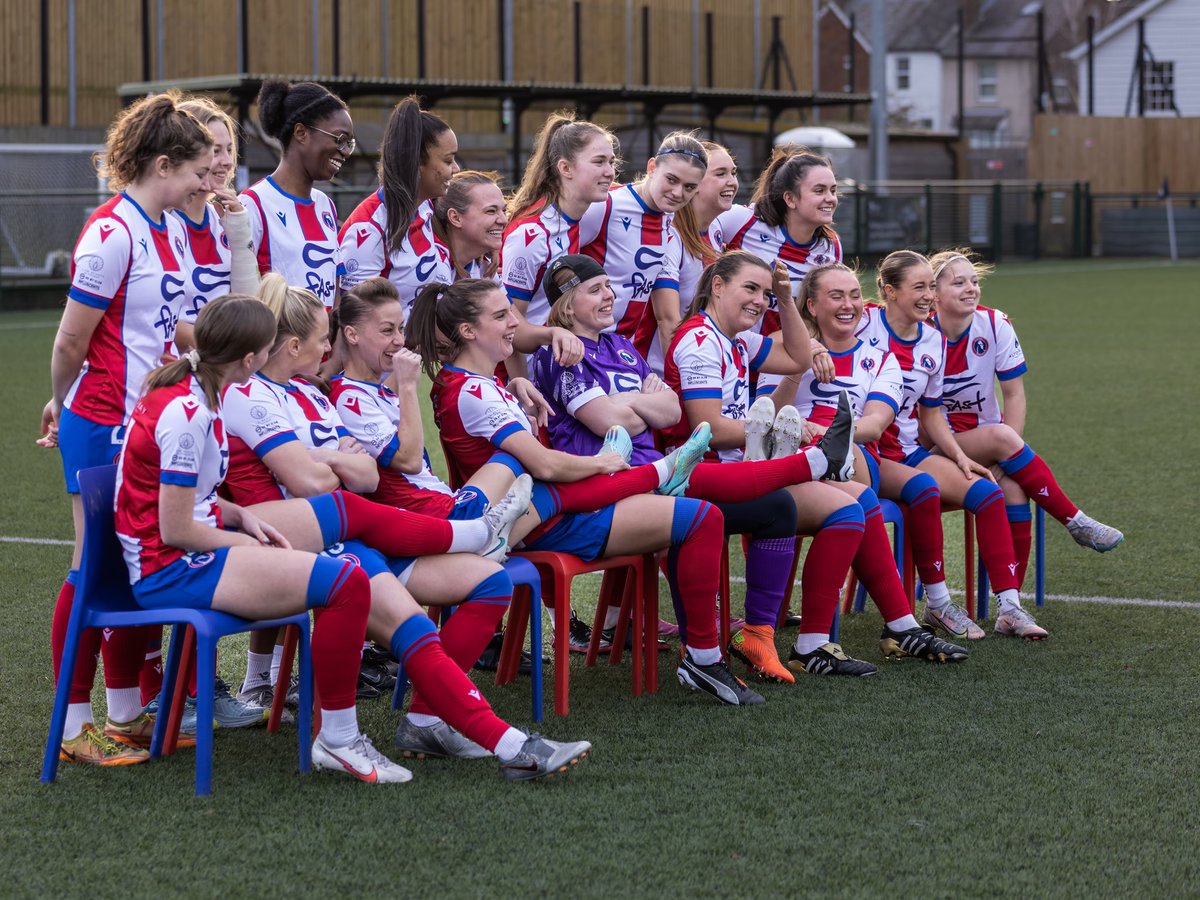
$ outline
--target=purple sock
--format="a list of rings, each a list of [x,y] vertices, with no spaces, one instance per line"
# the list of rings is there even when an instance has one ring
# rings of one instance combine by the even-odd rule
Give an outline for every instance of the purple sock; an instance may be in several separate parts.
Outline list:
[[[795,537],[781,538],[762,538],[751,541],[747,550],[745,610],[746,622],[751,625],[776,625],[784,594],[786,590],[795,551]]]

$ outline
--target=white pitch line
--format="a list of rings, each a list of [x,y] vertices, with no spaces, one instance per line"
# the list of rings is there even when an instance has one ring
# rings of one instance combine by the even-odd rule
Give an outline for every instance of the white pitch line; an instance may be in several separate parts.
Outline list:
[[[1045,594],[1046,598],[1050,600],[1073,603],[1086,603],[1102,605],[1145,607],[1200,609],[1200,602],[1174,601],[1140,598],[1128,598],[1097,596],[1082,596],[1058,594]],[[73,546],[74,542],[69,540],[7,536],[0,536],[0,543],[64,546]],[[745,584],[745,577],[731,575],[730,582],[736,584]],[[600,572],[585,573],[591,576],[599,576]],[[952,590],[951,594],[962,594],[961,590]],[[660,571],[659,575],[660,581],[665,579]]]
[[[1186,601],[1174,601],[1140,598],[1128,598],[1097,596],[1083,596],[1056,594],[1046,594],[1045,599],[1071,603],[1086,603],[1102,605],[1144,607],[1177,608],[1200,610],[1200,602]],[[745,578],[740,576],[730,576],[730,584],[745,584]],[[952,595],[963,595],[962,589],[950,589]],[[602,572],[592,572],[584,574],[597,577]],[[1029,594],[1022,599],[1032,600],[1033,595]],[[660,570],[659,575],[660,581],[666,579]]]
[[[4,324],[0,324],[0,332],[6,331],[30,329],[50,328],[55,327],[59,324],[59,320],[52,320],[41,322],[23,322]]]

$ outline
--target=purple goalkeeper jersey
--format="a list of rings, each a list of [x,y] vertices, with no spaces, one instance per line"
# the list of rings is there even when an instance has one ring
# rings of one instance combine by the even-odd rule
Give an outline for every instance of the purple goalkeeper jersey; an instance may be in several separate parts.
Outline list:
[[[581,336],[585,350],[584,358],[575,366],[563,367],[554,360],[551,348],[542,346],[533,354],[530,369],[531,378],[553,408],[548,427],[552,448],[578,455],[592,455],[599,452],[603,439],[576,418],[577,411],[587,403],[601,396],[641,390],[644,379],[652,373],[648,365],[637,352],[630,340],[614,332],[601,334],[597,342]],[[631,465],[646,464],[662,457],[654,445],[652,434],[648,430],[632,437],[633,449]]]

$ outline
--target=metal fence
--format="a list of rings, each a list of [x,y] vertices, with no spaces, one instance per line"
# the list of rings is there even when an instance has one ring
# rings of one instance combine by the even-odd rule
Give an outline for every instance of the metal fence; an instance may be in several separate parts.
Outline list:
[[[1054,257],[1169,255],[1165,201],[1152,195],[1092,195],[1084,182],[898,182],[877,185],[845,184],[835,222],[846,258],[870,263],[894,249],[909,248],[927,252],[945,247],[970,245],[992,261]],[[26,304],[21,292],[39,286],[58,289],[67,284],[71,250],[88,215],[107,197],[95,190],[25,191],[0,191],[0,310]],[[1181,257],[1200,257],[1200,194],[1173,197],[1178,252]],[[327,188],[343,221],[374,185]]]

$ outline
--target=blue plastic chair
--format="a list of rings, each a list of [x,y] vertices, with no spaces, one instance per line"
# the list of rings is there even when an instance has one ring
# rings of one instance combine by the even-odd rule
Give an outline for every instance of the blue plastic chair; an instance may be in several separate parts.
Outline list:
[[[515,588],[526,586],[531,594],[530,611],[530,636],[532,668],[531,678],[532,686],[531,704],[533,721],[539,723],[543,721],[543,677],[541,599],[541,580],[535,566],[527,560],[517,557],[510,557],[503,566],[513,582]],[[392,708],[399,711],[402,707],[409,684],[402,666],[397,674],[392,700]],[[443,624],[453,611],[451,606],[441,611]],[[510,638],[507,629],[504,637],[506,647]],[[515,651],[519,657],[520,648]]]
[[[157,624],[173,624],[160,704],[150,751],[154,759],[161,755],[179,667],[185,625],[195,630],[197,647],[197,710],[199,726],[196,751],[196,796],[211,794],[213,747],[213,708],[216,646],[218,638],[240,632],[294,625],[300,629],[298,738],[300,772],[311,770],[312,675],[309,613],[268,620],[249,620],[217,611],[185,608],[143,609],[135,602],[113,520],[116,465],[81,470],[78,475],[84,510],[84,544],[80,576],[69,621],[40,781],[50,784],[56,777],[76,654],[82,634],[86,628],[123,627]]]

